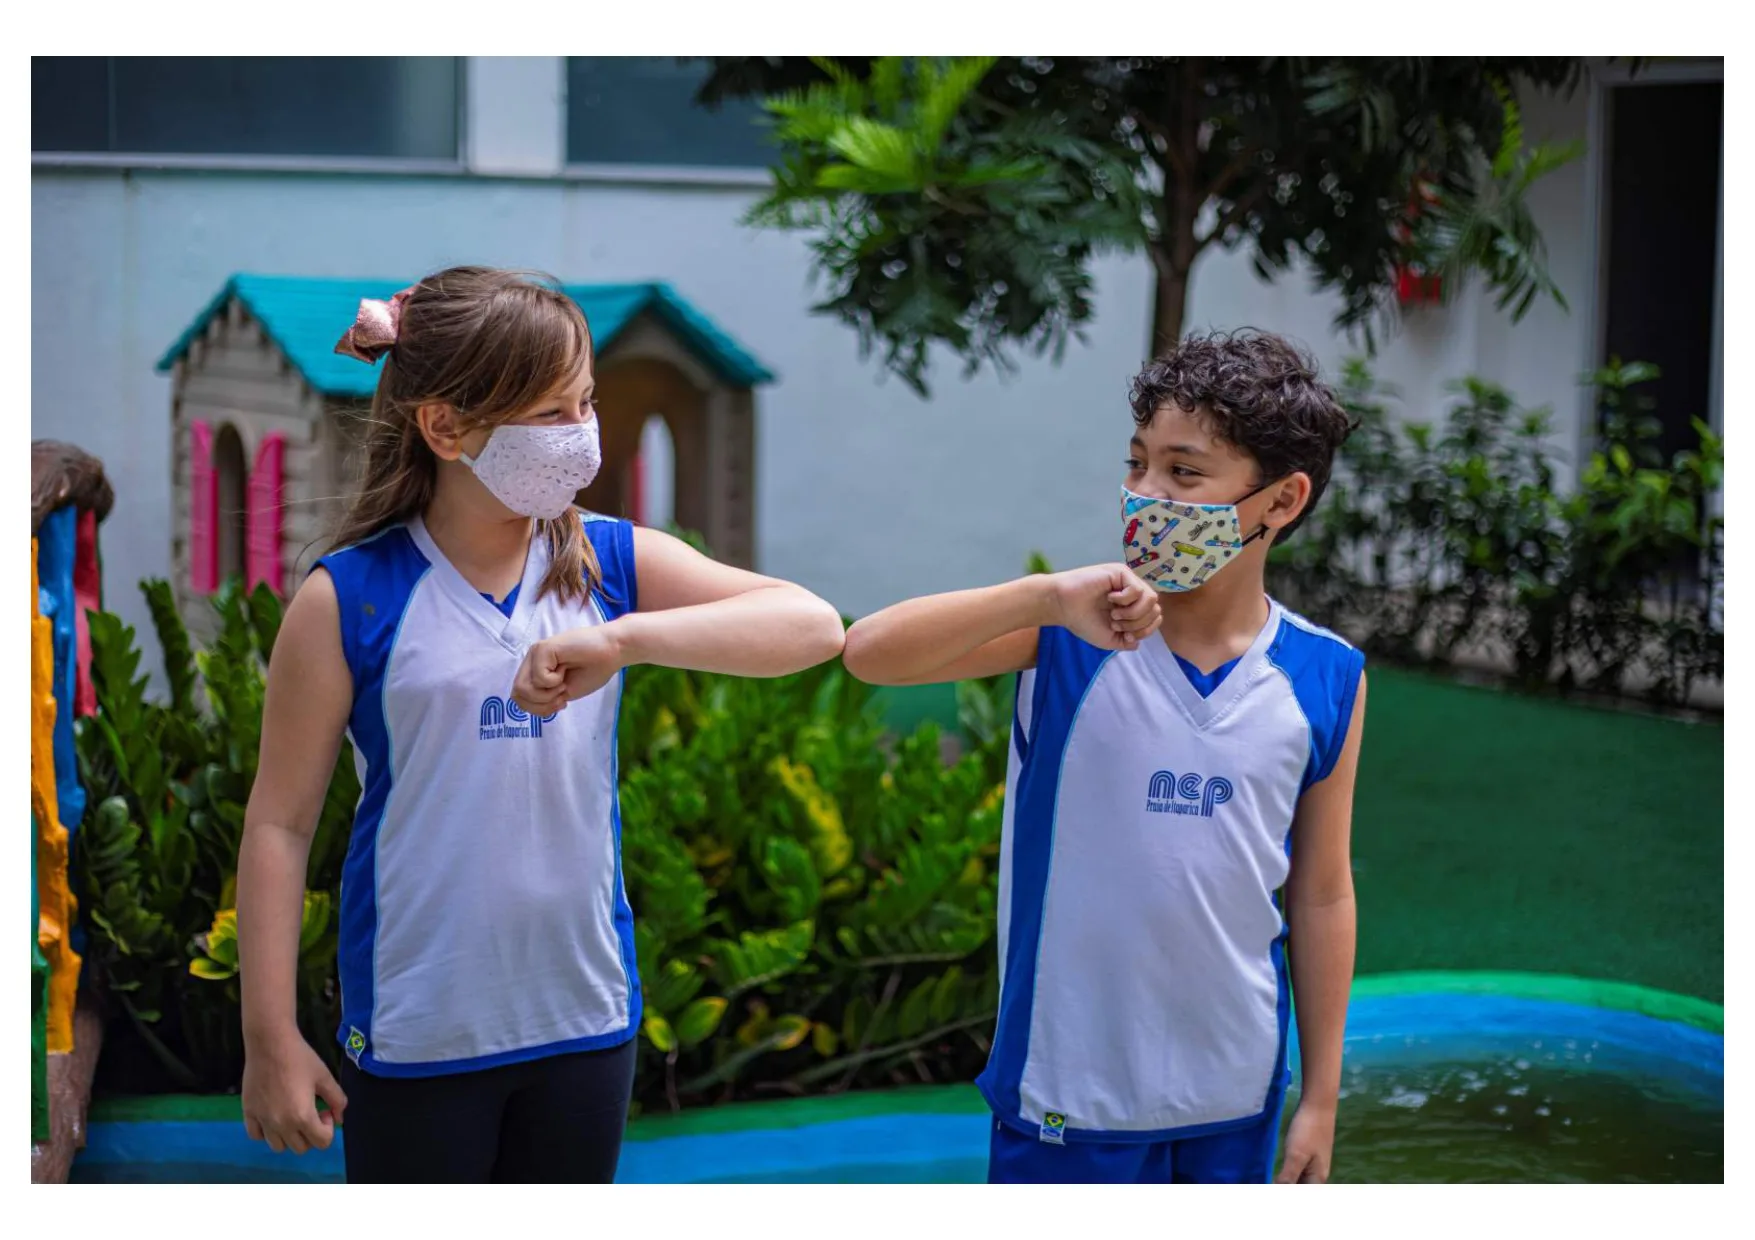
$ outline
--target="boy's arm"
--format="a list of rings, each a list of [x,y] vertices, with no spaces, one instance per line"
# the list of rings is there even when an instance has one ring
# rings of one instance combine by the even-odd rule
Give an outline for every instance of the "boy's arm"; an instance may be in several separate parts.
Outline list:
[[[1107,649],[1131,649],[1159,626],[1157,594],[1123,565],[1100,565],[1055,574],[1037,574],[995,586],[933,595],[904,601],[857,621],[848,631],[842,660],[850,673],[861,680],[877,685],[914,685],[983,677],[1027,669],[1035,665],[1039,629],[1046,625],[1063,625],[1087,641]]]
[[[1356,912],[1350,857],[1352,809],[1365,712],[1366,682],[1362,672],[1347,735],[1334,770],[1302,796],[1295,818],[1293,863],[1287,884],[1293,993],[1301,1050],[1302,1081],[1300,1103],[1288,1135],[1280,1182],[1326,1182],[1329,1173],[1340,1082],[1345,1018],[1355,958]]]

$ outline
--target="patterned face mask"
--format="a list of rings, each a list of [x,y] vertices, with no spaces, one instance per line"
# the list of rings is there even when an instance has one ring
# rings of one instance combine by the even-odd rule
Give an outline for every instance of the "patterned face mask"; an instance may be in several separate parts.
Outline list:
[[[1183,592],[1202,586],[1225,565],[1233,561],[1247,544],[1266,533],[1265,525],[1247,538],[1242,535],[1237,504],[1192,504],[1141,496],[1122,486],[1124,559],[1135,574],[1160,591]],[[1239,499],[1238,504],[1265,489],[1264,484]]]
[[[461,458],[490,492],[515,514],[549,521],[564,515],[577,493],[596,477],[601,463],[599,424],[595,417],[584,423],[561,426],[500,425],[495,428],[481,454],[472,460],[466,453]]]

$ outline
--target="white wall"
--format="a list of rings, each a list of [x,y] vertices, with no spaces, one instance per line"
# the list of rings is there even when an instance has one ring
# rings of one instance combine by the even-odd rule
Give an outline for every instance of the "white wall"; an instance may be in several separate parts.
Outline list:
[[[962,380],[954,363],[938,366],[929,403],[859,359],[853,333],[807,310],[815,297],[804,242],[739,224],[759,189],[739,184],[635,184],[573,179],[56,168],[33,166],[32,436],[69,439],[104,458],[119,500],[103,531],[108,604],[138,626],[147,624],[134,579],[169,573],[170,517],[169,381],[152,364],[234,271],[405,279],[460,261],[539,267],[572,282],[666,279],[780,375],[758,394],[757,558],[760,569],[800,581],[855,616],[912,594],[989,583],[1017,574],[1033,548],[1063,566],[1114,554],[1115,490],[1129,430],[1125,390],[1147,346],[1152,275],[1144,258],[1113,258],[1098,264],[1095,324],[1060,366],[1032,360],[1015,377]],[[1586,328],[1585,171],[1573,166],[1540,191],[1552,268],[1575,306],[1572,317],[1543,304],[1515,329],[1475,295],[1443,311],[1420,311],[1382,351],[1380,373],[1402,387],[1412,413],[1435,415],[1443,381],[1472,372],[1502,381],[1527,403],[1554,402],[1567,436],[1574,436]],[[1329,329],[1333,306],[1294,276],[1269,287],[1255,280],[1245,254],[1210,253],[1195,270],[1188,326],[1258,325],[1303,339],[1331,367],[1352,349]],[[520,66],[473,65],[471,167],[526,167],[556,150],[553,76],[528,75],[524,90],[483,106],[481,88]],[[1532,109],[1531,134],[1584,132],[1584,94],[1569,105]],[[500,154],[481,147],[493,134],[509,135]]]

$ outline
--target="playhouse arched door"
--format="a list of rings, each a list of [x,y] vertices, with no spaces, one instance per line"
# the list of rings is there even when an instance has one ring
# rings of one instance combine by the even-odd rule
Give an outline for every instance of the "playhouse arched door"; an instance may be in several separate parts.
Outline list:
[[[669,493],[668,517],[685,530],[707,535],[710,511],[707,469],[707,393],[695,387],[679,370],[665,362],[645,358],[603,364],[597,375],[597,402],[604,463],[595,482],[579,494],[578,502],[589,510],[648,524],[661,524],[649,503],[654,490]],[[651,470],[664,467],[662,461],[642,459],[640,450],[652,418],[660,418],[670,440],[668,477],[656,478]]]

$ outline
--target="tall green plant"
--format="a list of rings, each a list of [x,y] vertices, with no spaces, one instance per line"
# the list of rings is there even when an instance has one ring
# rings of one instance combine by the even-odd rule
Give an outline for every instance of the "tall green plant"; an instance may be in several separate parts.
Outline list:
[[[204,650],[193,647],[167,582],[141,583],[163,656],[169,698],[149,698],[134,631],[110,612],[89,613],[97,712],[76,724],[76,749],[89,800],[77,855],[88,936],[87,961],[102,992],[151,1053],[169,1083],[181,1088],[224,1088],[234,1083],[242,1062],[236,995],[215,984],[208,948],[233,901],[238,848],[259,748],[265,664],[279,626],[281,602],[265,586],[249,592],[233,580],[212,600],[220,621],[217,636]],[[308,885],[319,897],[320,937],[327,934],[357,786],[349,753],[341,754],[312,848]],[[308,952],[301,969],[302,1014],[317,1046],[329,1047],[333,993],[333,948]]]

